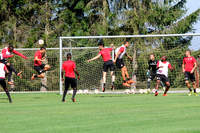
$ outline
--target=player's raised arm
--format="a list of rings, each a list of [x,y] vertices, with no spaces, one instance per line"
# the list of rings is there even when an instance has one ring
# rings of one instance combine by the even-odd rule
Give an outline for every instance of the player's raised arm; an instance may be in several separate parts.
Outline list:
[[[88,60],[87,62],[90,62],[97,59],[101,57],[101,54],[99,54],[93,58]]]
[[[25,59],[29,59],[21,53],[15,50],[13,50],[13,53]]]

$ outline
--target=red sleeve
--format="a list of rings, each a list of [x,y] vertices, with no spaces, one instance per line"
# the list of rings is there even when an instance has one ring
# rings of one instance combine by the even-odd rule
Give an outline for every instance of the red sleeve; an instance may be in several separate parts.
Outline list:
[[[183,64],[185,64],[185,58],[183,58]]]
[[[157,61],[157,69],[159,66],[159,61]]]
[[[193,62],[196,63],[196,60],[193,56]]]
[[[168,65],[169,70],[170,69],[172,69],[172,67],[170,63]]]
[[[5,47],[2,51],[2,54],[3,58],[9,58],[15,56],[13,55],[6,55],[7,48],[6,50]]]
[[[101,54],[100,55],[102,54],[101,51],[97,54]]]
[[[109,48],[109,51],[112,51],[113,49],[114,48]]]
[[[4,69],[6,72],[7,68],[6,65],[4,65]]]
[[[121,53],[124,52],[124,47],[121,47],[119,50]]]
[[[21,53],[15,50],[13,50],[13,53],[17,55],[22,57],[22,58],[26,59],[28,58]]]

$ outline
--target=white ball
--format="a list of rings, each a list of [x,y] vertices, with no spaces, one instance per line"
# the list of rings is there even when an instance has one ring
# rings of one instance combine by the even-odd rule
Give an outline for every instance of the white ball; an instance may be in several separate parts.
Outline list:
[[[37,42],[41,45],[45,44],[44,43],[44,40],[41,39]]]
[[[82,94],[83,92],[83,90],[78,90],[77,94]]]
[[[155,93],[156,91],[156,89],[152,89],[152,93]]]
[[[196,92],[199,93],[200,91],[200,89],[198,88],[196,88]]]
[[[86,90],[83,90],[83,94],[89,94],[89,92],[86,88]]]
[[[99,90],[97,89],[95,89],[94,93],[97,94],[99,93]]]
[[[69,89],[68,94],[73,94],[73,90],[70,90]]]
[[[127,89],[123,92],[126,94],[130,94],[131,90],[130,92],[130,89]]]
[[[142,94],[144,93],[143,89],[139,89],[139,93]]]
[[[148,93],[148,90],[147,89],[143,89],[143,93],[146,94]]]
[[[135,90],[133,89],[131,89],[130,92],[131,94],[135,94]]]

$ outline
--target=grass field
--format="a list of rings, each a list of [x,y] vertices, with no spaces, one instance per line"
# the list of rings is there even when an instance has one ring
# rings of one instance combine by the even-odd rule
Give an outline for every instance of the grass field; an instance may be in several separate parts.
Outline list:
[[[66,103],[61,103],[61,96],[57,94],[12,94],[13,103],[9,105],[5,94],[0,94],[0,133],[200,133],[200,97],[193,96],[189,97],[184,94],[170,94],[166,97],[161,96],[155,97],[152,95],[127,95],[123,94],[117,95],[104,94],[94,95],[77,95],[77,103],[72,103],[69,96]]]

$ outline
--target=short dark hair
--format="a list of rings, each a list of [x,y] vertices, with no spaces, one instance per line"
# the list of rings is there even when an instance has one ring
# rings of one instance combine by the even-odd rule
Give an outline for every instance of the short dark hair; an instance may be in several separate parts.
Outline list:
[[[125,40],[124,43],[125,44],[130,41]]]
[[[42,49],[46,50],[46,48],[44,47],[40,47],[40,50],[44,50]]]
[[[98,46],[103,46],[104,48],[104,44],[103,40],[98,40]]]
[[[71,59],[72,54],[71,53],[67,53],[67,59]]]
[[[15,49],[14,48],[14,46],[9,44],[8,48],[11,50]]]
[[[187,49],[189,50],[186,50],[187,53],[187,51],[190,52],[191,55],[191,50]]]

